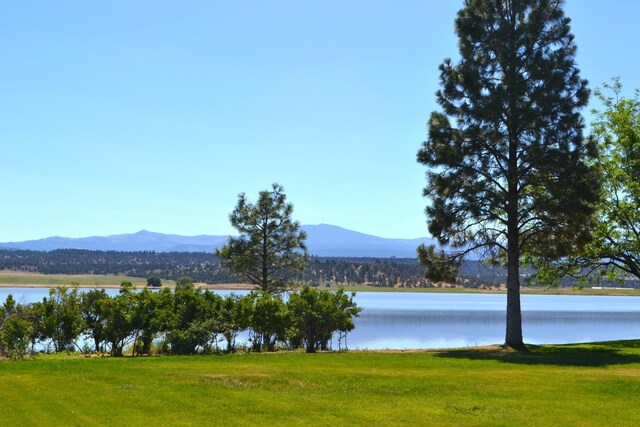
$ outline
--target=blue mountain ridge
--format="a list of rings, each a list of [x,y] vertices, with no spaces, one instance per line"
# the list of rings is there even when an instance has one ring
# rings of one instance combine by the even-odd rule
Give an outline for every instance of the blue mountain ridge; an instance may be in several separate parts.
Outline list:
[[[229,236],[224,235],[208,235],[186,236],[158,233],[142,230],[136,233],[79,238],[53,237],[29,241],[0,243],[0,248],[48,251],[59,249],[79,249],[124,251],[189,252],[212,252],[214,248],[222,246]],[[411,239],[403,239],[383,238],[327,224],[303,225],[302,229],[308,233],[306,243],[310,254],[325,257],[345,257],[416,258],[416,247],[421,244],[435,244],[435,240],[427,237]]]

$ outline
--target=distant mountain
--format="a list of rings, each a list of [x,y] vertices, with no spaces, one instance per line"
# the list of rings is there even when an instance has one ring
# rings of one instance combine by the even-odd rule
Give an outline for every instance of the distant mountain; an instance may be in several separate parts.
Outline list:
[[[42,239],[19,242],[0,243],[0,248],[5,248],[48,251],[56,249],[80,249],[125,251],[188,252],[210,252],[224,244],[228,236],[211,235],[183,236],[158,233],[143,230],[136,233],[107,236],[105,237],[97,236],[82,238],[51,237]],[[435,240],[428,238],[406,239],[395,239],[383,238],[358,232],[327,224],[303,225],[302,227],[308,234],[307,244],[309,251],[312,255],[328,257],[389,257],[416,258],[416,246],[422,243],[434,245]]]
[[[308,233],[307,244],[310,254],[328,257],[334,256],[347,257],[381,257],[416,258],[416,248],[421,244],[436,244],[435,240],[430,238],[400,239],[384,238],[366,234],[327,224],[305,225],[301,227]]]
[[[49,251],[56,249],[78,249],[126,251],[147,251],[168,252],[172,251],[189,252],[210,252],[215,247],[221,246],[226,240],[228,236],[209,236],[205,235],[191,236],[170,235],[143,230],[136,233],[105,236],[96,236],[81,238],[52,237],[36,240],[17,242],[0,243],[0,247],[18,249]]]

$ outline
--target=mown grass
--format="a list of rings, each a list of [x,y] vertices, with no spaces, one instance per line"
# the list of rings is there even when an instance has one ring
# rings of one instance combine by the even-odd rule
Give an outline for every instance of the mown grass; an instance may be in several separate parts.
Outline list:
[[[143,287],[147,285],[146,278],[139,278],[117,275],[53,275],[34,273],[29,273],[0,271],[0,286],[49,286],[53,287],[58,286],[70,286],[74,281],[81,287],[119,287],[122,281],[131,281],[134,286],[139,287]],[[175,285],[175,281],[163,280],[162,282],[164,286],[171,286]]]
[[[640,340],[592,344],[531,347],[529,353],[517,353],[496,348],[456,350],[441,352],[382,352],[242,354],[219,356],[124,358],[120,359],[44,356],[31,360],[0,362],[0,425],[9,425],[397,425],[640,425]]]

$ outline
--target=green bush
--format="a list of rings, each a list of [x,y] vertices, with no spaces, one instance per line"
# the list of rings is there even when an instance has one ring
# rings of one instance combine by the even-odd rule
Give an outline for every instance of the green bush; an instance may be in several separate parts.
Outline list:
[[[345,294],[342,290],[331,292],[305,286],[302,290],[290,293],[287,297],[263,291],[253,292],[243,297],[232,295],[222,297],[208,290],[196,289],[188,277],[178,281],[175,291],[166,288],[156,292],[145,289],[139,292],[125,282],[117,295],[111,297],[102,290],[93,290],[80,294],[77,289],[55,288],[44,301],[20,306],[10,295],[0,309],[0,353],[8,357],[22,357],[27,354],[31,344],[52,345],[56,352],[78,349],[78,337],[83,334],[93,341],[93,351],[100,352],[108,351],[111,356],[121,356],[130,350],[132,356],[156,353],[191,354],[203,352],[220,351],[219,344],[223,344],[227,353],[237,350],[236,338],[240,332],[247,331],[249,338],[249,349],[253,351],[273,351],[278,348],[304,348],[308,352],[328,350],[332,338],[336,333],[345,334],[354,328],[353,319],[360,311],[353,300],[354,294]],[[85,352],[92,347],[85,342],[81,350]]]
[[[161,287],[162,283],[161,284],[161,279],[155,276],[150,276],[152,277],[147,278],[147,286],[157,288]]]

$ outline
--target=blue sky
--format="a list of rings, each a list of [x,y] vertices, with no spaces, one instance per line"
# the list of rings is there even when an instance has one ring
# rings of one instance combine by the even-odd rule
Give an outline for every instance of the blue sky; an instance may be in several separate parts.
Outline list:
[[[294,217],[304,224],[328,223],[384,237],[415,237],[427,235],[423,211],[424,170],[414,158],[426,134],[425,120],[436,107],[434,93],[438,88],[438,66],[445,57],[457,57],[453,20],[463,1],[137,1],[82,2],[4,2],[0,8],[0,129],[2,200],[0,212],[0,241],[14,241],[57,235],[75,237],[133,232],[143,229],[184,235],[233,233],[227,219],[241,191],[255,200],[257,192],[279,182],[295,206]],[[619,75],[629,94],[640,85],[637,25],[640,3],[633,0],[568,0],[565,11],[572,18],[582,76],[594,87]]]

